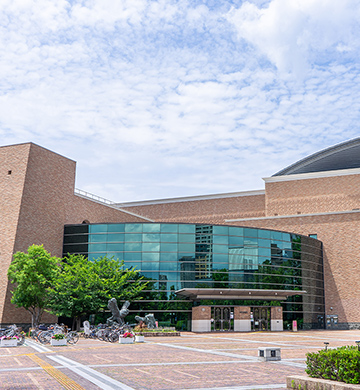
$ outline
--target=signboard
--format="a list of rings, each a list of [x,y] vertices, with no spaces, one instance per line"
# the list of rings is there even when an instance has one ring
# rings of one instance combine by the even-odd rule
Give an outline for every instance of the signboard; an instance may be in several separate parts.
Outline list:
[[[293,330],[295,332],[297,332],[298,328],[297,330],[297,322],[295,319],[292,324]]]

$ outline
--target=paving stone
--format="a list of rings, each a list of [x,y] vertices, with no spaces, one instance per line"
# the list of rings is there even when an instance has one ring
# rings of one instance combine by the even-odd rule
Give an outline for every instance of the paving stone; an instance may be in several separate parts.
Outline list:
[[[129,345],[111,344],[95,340],[81,339],[76,345],[59,348],[47,346],[45,352],[38,352],[28,345],[16,348],[5,348],[0,350],[0,389],[53,390],[64,389],[63,385],[59,383],[31,359],[30,355],[36,355],[47,365],[54,367],[85,390],[95,390],[103,388],[101,383],[90,382],[90,378],[83,374],[90,368],[98,375],[102,374],[117,381],[131,389],[138,390],[247,389],[279,389],[284,387],[288,375],[304,375],[306,353],[324,349],[324,341],[329,342],[329,349],[344,345],[353,345],[360,337],[360,331],[353,331],[310,331],[266,333],[226,333],[196,334],[188,332],[182,333],[181,337],[167,338],[156,337],[147,339],[145,343]],[[280,346],[282,360],[278,362],[260,362],[257,358],[259,346]],[[70,359],[72,366],[62,365],[51,359],[56,356]],[[73,365],[81,365],[74,370]]]

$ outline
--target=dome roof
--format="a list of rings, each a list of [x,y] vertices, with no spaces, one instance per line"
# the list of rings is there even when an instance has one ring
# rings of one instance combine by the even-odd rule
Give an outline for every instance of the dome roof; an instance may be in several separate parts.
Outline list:
[[[316,172],[320,172],[338,170],[357,168],[360,168],[360,137],[336,145],[313,154],[285,168],[273,175],[274,176],[278,176]]]

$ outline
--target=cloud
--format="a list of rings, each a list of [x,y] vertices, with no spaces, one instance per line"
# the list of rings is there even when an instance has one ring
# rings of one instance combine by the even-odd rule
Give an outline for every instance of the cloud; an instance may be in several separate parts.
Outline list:
[[[284,2],[280,0],[245,2],[236,9],[233,2],[119,0],[115,2],[100,0],[85,1],[13,0],[0,3],[0,134],[4,144],[32,141],[78,161],[77,187],[116,201],[134,200],[258,189],[264,187],[261,177],[268,176],[301,158],[320,149],[356,136],[358,132],[360,92],[355,16],[358,7],[354,5],[352,17],[348,11],[352,4],[349,0],[333,6],[325,0]],[[300,62],[305,66],[306,72],[297,71]],[[347,20],[348,26],[343,32],[342,27]]]
[[[360,10],[360,3],[355,0],[345,0],[340,2],[329,0],[272,0],[266,8],[259,7],[254,4],[247,2],[243,3],[238,9],[234,8],[228,13],[228,20],[233,23],[240,37],[255,45],[282,73],[291,71],[297,74],[302,73],[308,66],[330,60],[342,61],[341,54],[347,52],[353,57],[358,57],[359,41],[358,35],[359,31],[358,21]]]

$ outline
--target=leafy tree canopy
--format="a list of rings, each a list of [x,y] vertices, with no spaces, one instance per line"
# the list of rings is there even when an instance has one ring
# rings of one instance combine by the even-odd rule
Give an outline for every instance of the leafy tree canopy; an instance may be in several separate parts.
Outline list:
[[[33,245],[28,248],[28,253],[18,252],[14,254],[12,262],[8,270],[8,277],[10,281],[15,284],[12,294],[11,302],[19,307],[23,307],[31,313],[32,317],[32,326],[37,326],[45,309],[49,303],[49,289],[58,275],[60,259],[56,257],[52,257],[50,253],[46,251],[42,245]]]
[[[52,313],[59,316],[73,317],[77,322],[77,328],[79,325],[80,317],[87,314],[91,314],[107,308],[108,299],[115,297],[118,301],[123,300],[131,300],[135,298],[140,299],[140,292],[147,287],[146,283],[142,283],[137,270],[125,268],[123,261],[116,260],[112,258],[103,257],[90,261],[83,255],[72,254],[67,257],[61,265],[61,269],[51,288],[51,298],[49,306]]]

